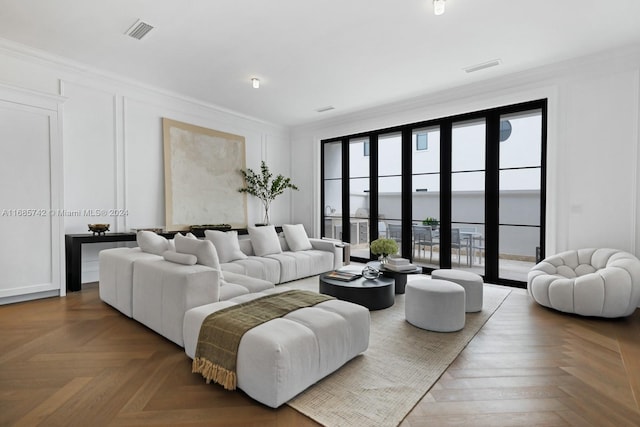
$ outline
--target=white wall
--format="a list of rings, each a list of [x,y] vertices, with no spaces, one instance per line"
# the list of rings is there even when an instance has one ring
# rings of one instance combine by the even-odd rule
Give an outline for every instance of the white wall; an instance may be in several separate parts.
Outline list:
[[[547,254],[578,247],[616,247],[639,255],[640,248],[638,196],[640,185],[637,171],[639,155],[640,46],[633,46],[612,52],[580,59],[426,96],[292,129],[294,180],[315,191],[294,195],[294,220],[319,233],[320,205],[320,187],[319,178],[320,140],[350,134],[542,98],[548,98],[547,213]],[[319,173],[309,174],[310,169]]]
[[[15,87],[22,87],[48,94],[59,94],[67,98],[62,115],[62,148],[64,155],[64,210],[83,210],[116,209],[125,211],[126,215],[113,217],[81,215],[64,217],[64,233],[86,233],[88,223],[111,223],[111,231],[128,231],[132,228],[165,226],[164,169],[161,117],[164,117],[246,137],[246,166],[257,170],[262,159],[267,160],[272,172],[291,176],[290,145],[288,129],[146,86],[142,83],[126,81],[116,76],[108,76],[58,58],[52,58],[43,53],[0,40],[0,82]],[[97,253],[104,245],[84,245],[83,250],[83,283],[98,279]],[[273,223],[291,222],[291,193],[287,192],[273,203],[270,214]],[[248,224],[262,221],[262,206],[250,196],[248,202]],[[28,253],[15,253],[16,258],[29,258]],[[14,185],[3,181],[2,186]]]

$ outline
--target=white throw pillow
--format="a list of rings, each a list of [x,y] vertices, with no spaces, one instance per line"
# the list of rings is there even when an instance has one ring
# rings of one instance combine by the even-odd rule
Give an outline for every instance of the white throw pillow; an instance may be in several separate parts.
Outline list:
[[[154,232],[146,230],[142,230],[137,232],[136,236],[136,240],[138,245],[143,252],[161,255],[169,249],[169,245],[168,240],[164,237],[159,235]]]
[[[163,253],[164,259],[171,262],[176,263],[187,265],[193,265],[197,263],[197,258],[195,255],[183,253],[179,253],[174,251],[168,250]]]
[[[305,230],[303,224],[297,224],[293,225],[289,224],[285,224],[282,226],[286,241],[291,251],[297,251],[310,250],[313,248],[311,243],[309,240]]]
[[[217,251],[220,263],[227,263],[235,260],[246,259],[247,255],[242,252],[239,246],[237,231],[232,231],[224,232],[217,230],[204,230],[205,238],[213,243]]]
[[[280,241],[273,225],[268,226],[254,227],[248,227],[248,232],[250,237],[254,252],[256,256],[263,256],[273,254],[277,254],[282,252]]]
[[[175,246],[175,234],[173,239],[168,239],[168,250],[171,251],[175,252],[176,251]],[[197,239],[197,237],[191,233],[189,232],[184,235],[188,238],[195,239]],[[178,234],[183,235],[180,233],[176,233],[176,235]]]
[[[220,262],[215,248],[212,242],[207,240],[192,239],[178,234],[174,237],[176,250],[179,253],[195,255],[197,258],[197,264],[208,266],[220,270]]]

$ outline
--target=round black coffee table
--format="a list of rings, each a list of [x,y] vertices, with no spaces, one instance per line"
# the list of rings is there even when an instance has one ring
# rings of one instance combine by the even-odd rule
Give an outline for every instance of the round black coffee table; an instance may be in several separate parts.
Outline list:
[[[370,310],[377,310],[387,308],[393,305],[395,301],[395,294],[394,296],[395,284],[394,279],[386,277],[380,277],[376,279],[366,279],[361,277],[351,281],[344,281],[333,279],[326,277],[327,272],[319,275],[319,292],[323,294],[334,296],[338,299],[355,303],[366,307]]]
[[[379,261],[372,261],[367,263],[367,265],[379,270],[385,277],[393,278],[395,282],[395,294],[404,294],[407,281],[407,274],[422,274],[422,268],[417,266],[414,269],[406,271],[398,271],[387,269],[381,265]]]

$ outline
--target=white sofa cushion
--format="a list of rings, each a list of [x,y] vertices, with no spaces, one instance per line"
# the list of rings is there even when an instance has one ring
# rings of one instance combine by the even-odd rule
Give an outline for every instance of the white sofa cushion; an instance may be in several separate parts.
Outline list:
[[[296,263],[297,257],[292,256],[293,252],[287,252],[283,253],[267,255],[266,258],[269,258],[278,261],[280,265],[280,279],[279,283],[283,283],[295,280],[303,276],[298,277],[297,273],[298,269]]]
[[[221,286],[223,287],[230,284],[233,284],[241,286],[247,289],[249,293],[253,293],[263,291],[274,288],[274,284],[268,281],[252,277],[242,274],[227,272],[225,273],[225,277],[221,282]]]
[[[220,263],[225,263],[237,260],[246,259],[248,256],[241,251],[239,244],[237,231],[232,231],[224,232],[217,230],[204,230],[205,238],[213,243],[216,249]]]
[[[220,262],[215,248],[212,242],[208,240],[191,239],[187,237],[178,234],[174,237],[177,252],[187,254],[195,255],[197,258],[197,264],[205,265],[220,271]]]
[[[133,287],[132,310],[134,319],[179,345],[183,347],[183,321],[185,312],[189,309],[214,302],[219,301],[221,276],[219,271],[202,265],[193,265],[189,266],[172,263],[159,257],[155,259],[146,259],[136,260],[133,272]]]
[[[248,227],[248,232],[250,237],[254,252],[256,256],[263,256],[281,253],[282,249],[279,239],[274,226],[270,225],[271,226],[253,227]]]
[[[180,264],[189,265],[195,265],[197,262],[197,257],[191,254],[181,253],[169,250],[168,250],[163,253],[164,259],[168,261]]]
[[[287,244],[291,251],[299,251],[308,250],[312,249],[312,245],[310,241],[304,228],[303,224],[284,224],[282,227]]]
[[[101,300],[114,307],[127,316],[132,317],[132,303],[134,262],[140,259],[160,259],[157,255],[144,252],[139,248],[133,248],[123,247],[121,248],[114,248],[100,251],[99,256],[99,293]]]
[[[157,255],[161,255],[169,249],[168,239],[155,233],[155,232],[145,230],[137,231],[136,240],[138,245],[143,252],[149,253]]]

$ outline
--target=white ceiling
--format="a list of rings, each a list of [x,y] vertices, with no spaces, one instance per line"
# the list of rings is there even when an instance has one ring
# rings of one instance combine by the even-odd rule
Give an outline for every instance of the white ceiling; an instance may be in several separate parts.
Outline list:
[[[434,17],[431,0],[107,0],[0,0],[0,37],[106,71],[181,94],[272,123],[293,126],[473,82],[622,46],[640,43],[640,0],[446,0],[446,14]],[[123,34],[139,18],[157,27],[140,42]],[[502,65],[473,73],[465,73],[462,68],[500,58]],[[249,79],[254,76],[261,80],[261,89],[253,89]],[[331,105],[336,109],[320,114],[316,110]]]

